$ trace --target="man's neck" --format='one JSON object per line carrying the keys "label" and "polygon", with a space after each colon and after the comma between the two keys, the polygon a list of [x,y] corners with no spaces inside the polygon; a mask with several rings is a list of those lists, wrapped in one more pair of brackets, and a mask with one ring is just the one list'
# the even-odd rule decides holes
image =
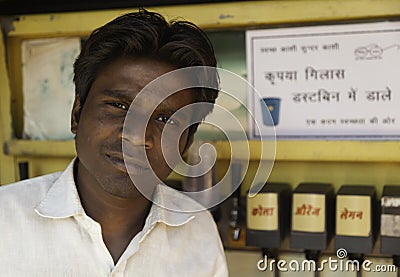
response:
{"label": "man's neck", "polygon": [[84,173],[85,169],[78,164],[75,171],[77,188],[85,213],[100,224],[102,229],[103,240],[116,263],[126,248],[129,243],[136,234],[142,230],[147,216],[151,207],[151,203],[144,197],[140,195],[134,198],[124,198],[113,195],[107,192],[97,183],[95,179]]}

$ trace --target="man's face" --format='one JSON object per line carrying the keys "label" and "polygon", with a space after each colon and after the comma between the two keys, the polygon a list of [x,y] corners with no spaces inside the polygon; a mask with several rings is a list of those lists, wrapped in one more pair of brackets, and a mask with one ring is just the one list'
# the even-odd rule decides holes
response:
{"label": "man's face", "polygon": [[[149,59],[141,59],[121,58],[116,60],[100,71],[91,88],[82,108],[77,98],[72,113],[72,131],[76,136],[76,149],[79,159],[78,180],[97,183],[105,191],[113,195],[126,198],[135,197],[138,193],[130,178],[124,163],[122,149],[122,136],[124,120],[131,103],[138,93],[151,81],[175,68],[168,64]],[[163,155],[168,155],[168,149],[161,149],[161,135],[164,128],[172,123],[168,120],[174,112],[193,103],[193,92],[189,90],[183,90],[168,97],[157,107],[145,107],[151,105],[151,101],[140,101],[140,108],[149,111],[155,111],[149,114],[149,121],[144,131],[135,133],[136,117],[131,122],[129,139],[130,157],[134,161],[130,173],[139,174],[151,169],[161,180],[165,180],[172,170],[164,160]],[[187,128],[179,139],[170,142],[176,143],[181,156],[191,142],[194,135],[189,136]],[[143,157],[135,156],[135,149],[144,149],[152,169],[148,168],[144,162]],[[180,122],[181,127],[189,122],[192,111],[189,108],[186,122]],[[157,91],[152,91],[145,96],[151,99]],[[137,118],[137,124],[143,124],[143,118]]]}

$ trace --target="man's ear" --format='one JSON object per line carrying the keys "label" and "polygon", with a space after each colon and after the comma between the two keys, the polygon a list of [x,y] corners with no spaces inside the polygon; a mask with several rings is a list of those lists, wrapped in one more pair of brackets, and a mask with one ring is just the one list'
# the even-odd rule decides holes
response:
{"label": "man's ear", "polygon": [[79,120],[82,107],[80,101],[79,95],[76,95],[75,98],[72,109],[71,118],[71,132],[76,135]]}
{"label": "man's ear", "polygon": [[196,132],[191,132],[189,129],[189,132],[186,142],[185,146],[183,150],[182,155],[186,154],[185,153],[189,148],[192,144],[194,140],[194,133]]}

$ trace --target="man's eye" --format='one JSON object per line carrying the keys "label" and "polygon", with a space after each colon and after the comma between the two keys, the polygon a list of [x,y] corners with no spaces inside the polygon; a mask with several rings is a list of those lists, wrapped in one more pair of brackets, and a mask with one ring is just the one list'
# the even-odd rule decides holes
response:
{"label": "man's eye", "polygon": [[160,116],[155,120],[157,120],[166,124],[175,125],[176,125],[176,122],[170,118],[166,116]]}
{"label": "man's eye", "polygon": [[114,102],[110,103],[111,105],[117,108],[125,110],[128,110],[128,107],[125,105],[121,103],[117,102]]}

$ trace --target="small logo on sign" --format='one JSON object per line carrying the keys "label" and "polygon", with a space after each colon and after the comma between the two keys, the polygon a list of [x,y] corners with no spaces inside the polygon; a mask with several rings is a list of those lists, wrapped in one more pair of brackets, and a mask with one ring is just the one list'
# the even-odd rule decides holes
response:
{"label": "small logo on sign", "polygon": [[394,44],[386,47],[382,47],[379,45],[375,43],[366,46],[362,46],[355,49],[354,52],[356,60],[367,60],[382,59],[382,56],[385,51],[392,49],[400,50],[400,44]]}

